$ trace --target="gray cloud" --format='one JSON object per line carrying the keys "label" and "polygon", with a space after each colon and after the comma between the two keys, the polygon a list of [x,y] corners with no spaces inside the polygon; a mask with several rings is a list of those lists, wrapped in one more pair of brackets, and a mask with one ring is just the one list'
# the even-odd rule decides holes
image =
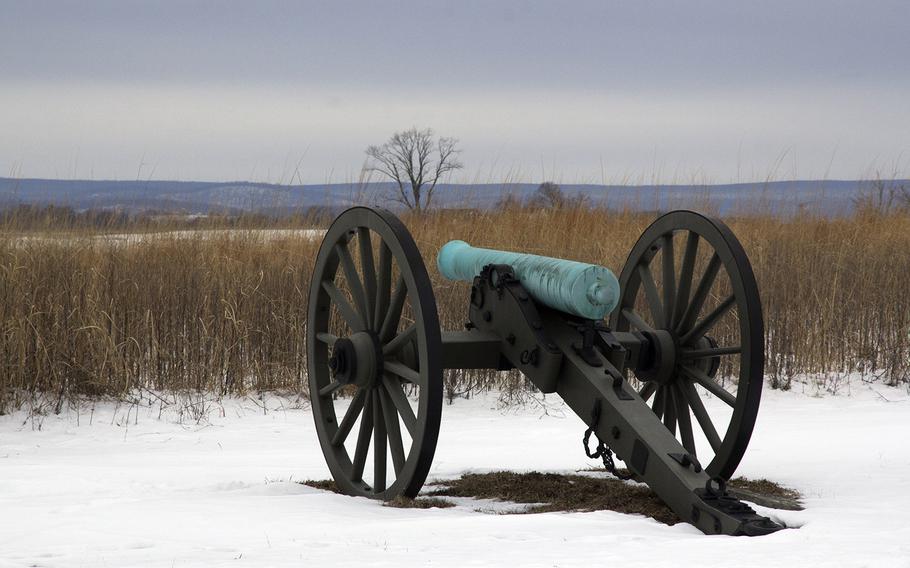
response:
{"label": "gray cloud", "polygon": [[463,140],[468,180],[520,175],[526,179],[561,176],[571,181],[658,175],[670,179],[702,175],[714,181],[776,175],[855,177],[897,161],[910,150],[910,38],[910,6],[905,2],[575,2],[571,3],[487,2],[11,2],[3,5],[0,32],[0,168],[30,176],[134,177],[138,174],[187,179],[253,178],[274,181],[290,176],[303,156],[303,181],[341,180],[358,175],[364,146],[410,125],[429,125]]}

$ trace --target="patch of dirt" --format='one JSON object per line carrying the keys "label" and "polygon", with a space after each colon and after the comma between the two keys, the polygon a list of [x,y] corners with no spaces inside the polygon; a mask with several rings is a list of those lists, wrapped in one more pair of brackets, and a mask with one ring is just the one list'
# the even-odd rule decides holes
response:
{"label": "patch of dirt", "polygon": [[[644,515],[670,526],[681,521],[648,486],[642,483],[627,483],[614,478],[594,477],[586,475],[532,472],[526,473],[500,471],[481,474],[465,474],[460,478],[433,483],[429,496],[412,499],[400,497],[383,504],[388,507],[426,509],[431,508],[449,508],[456,504],[441,497],[461,497],[496,500],[530,505],[518,511],[509,511],[502,514],[522,514],[561,511],[586,511],[605,510]],[[766,479],[752,480],[740,477],[728,482],[728,489],[735,497],[773,508],[793,510],[802,510],[799,492]],[[308,480],[301,483],[317,489],[341,493],[333,479],[323,480]]]}
{"label": "patch of dirt", "polygon": [[797,491],[766,479],[752,480],[740,477],[729,481],[727,485],[729,493],[736,498],[748,501],[771,508],[787,510],[804,510],[801,500],[802,495]]}
{"label": "patch of dirt", "polygon": [[454,507],[456,504],[448,500],[437,497],[420,497],[413,499],[401,496],[383,503],[384,506],[398,508],[412,508],[416,509],[445,508]]}
{"label": "patch of dirt", "polygon": [[791,488],[786,487],[764,478],[755,480],[740,477],[732,479],[728,483],[728,488],[744,490],[767,496],[776,497],[794,500],[801,500],[801,494],[797,491]]}
{"label": "patch of dirt", "polygon": [[514,472],[502,471],[483,474],[465,474],[461,478],[433,484],[445,486],[430,493],[435,496],[471,497],[533,504],[519,513],[535,513],[557,511],[579,511],[612,510],[617,512],[642,514],[669,525],[680,522],[679,518],[644,484],[631,485],[614,478],[596,478],[588,476],[533,472],[520,474]]}
{"label": "patch of dirt", "polygon": [[[445,508],[454,507],[456,503],[437,497],[420,497],[413,499],[407,497],[399,496],[392,500],[383,503],[383,506],[398,508],[429,509],[430,508]],[[307,480],[299,483],[314,488],[339,494],[344,494],[332,479],[326,479],[324,480]]]}
{"label": "patch of dirt", "polygon": [[326,479],[324,480],[307,480],[299,483],[318,489],[322,490],[329,491],[340,494],[342,493],[333,479]]}

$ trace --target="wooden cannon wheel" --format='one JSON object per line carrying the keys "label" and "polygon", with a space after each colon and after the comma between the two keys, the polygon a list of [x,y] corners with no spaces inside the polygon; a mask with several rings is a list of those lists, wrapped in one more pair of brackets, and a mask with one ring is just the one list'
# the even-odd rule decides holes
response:
{"label": "wooden cannon wheel", "polygon": [[[631,252],[620,276],[621,298],[610,323],[615,331],[660,332],[671,337],[674,351],[669,373],[657,380],[644,373],[635,373],[641,383],[639,394],[690,453],[696,454],[710,475],[730,478],[743,457],[757,416],[763,380],[764,351],[762,310],[757,286],[751,266],[741,244],[726,225],[718,220],[689,211],[673,211],[659,218],[645,230]],[[709,397],[720,399],[725,404],[715,405],[712,417],[703,403]],[[697,444],[693,425],[699,429],[707,444]],[[712,455],[709,462],[704,454],[708,449]],[[705,451],[697,455],[697,445]]]}
{"label": "wooden cannon wheel", "polygon": [[415,242],[403,224],[388,211],[357,207],[343,212],[327,231],[317,257],[309,291],[307,331],[308,379],[316,429],[326,461],[338,487],[348,494],[387,500],[400,496],[415,497],[429,473],[439,432],[442,402],[441,338],[437,310],[428,274]]}

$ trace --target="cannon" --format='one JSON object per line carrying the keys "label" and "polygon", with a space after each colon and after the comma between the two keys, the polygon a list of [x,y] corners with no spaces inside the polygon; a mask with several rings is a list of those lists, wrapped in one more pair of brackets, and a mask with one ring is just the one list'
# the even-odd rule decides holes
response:
{"label": "cannon", "polygon": [[[316,259],[309,291],[307,339],[308,379],[316,430],[327,464],[338,487],[347,494],[385,500],[417,496],[430,470],[440,429],[444,369],[520,370],[542,393],[556,393],[589,426],[583,439],[588,457],[600,457],[610,472],[644,482],[682,519],[708,534],[761,536],[784,528],[730,495],[725,486],[741,461],[756,421],[763,381],[764,343],[761,304],[751,265],[739,241],[722,221],[690,211],[675,211],[662,215],[646,228],[631,251],[618,278],[606,267],[547,257],[477,248],[461,241],[452,241],[441,248],[436,265],[444,278],[471,282],[464,330],[441,330],[429,273],[410,233],[394,213],[358,206],[341,213],[328,228]],[[623,474],[613,465],[613,455],[624,461],[629,474]],[[591,435],[597,437],[594,451],[587,446]]]}

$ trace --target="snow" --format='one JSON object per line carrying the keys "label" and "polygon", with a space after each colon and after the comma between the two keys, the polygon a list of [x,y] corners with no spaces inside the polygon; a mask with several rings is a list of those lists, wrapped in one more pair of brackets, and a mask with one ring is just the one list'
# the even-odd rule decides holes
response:
{"label": "snow", "polygon": [[[0,566],[362,566],[366,565],[511,566],[910,566],[910,396],[905,389],[859,384],[838,396],[766,391],[755,435],[738,474],[772,479],[804,492],[805,512],[761,511],[798,528],[759,538],[706,536],[684,522],[671,528],[644,517],[610,512],[503,515],[495,504],[461,500],[455,509],[390,509],[370,500],[336,495],[300,485],[297,480],[328,478],[308,408],[293,408],[287,399],[233,400],[210,404],[208,419],[176,421],[172,409],[123,407],[108,403],[58,416],[29,418],[24,412],[0,418]],[[506,469],[569,472],[594,465],[580,450],[582,423],[550,396],[541,404],[501,410],[494,396],[486,396],[445,406],[442,431],[431,478],[439,480],[470,472]]]}
{"label": "snow", "polygon": [[146,242],[203,239],[258,239],[264,242],[285,239],[321,240],[327,231],[323,229],[193,229],[150,232],[117,233],[92,235],[50,234],[24,234],[15,236],[15,242],[22,246],[32,243],[80,244],[91,243],[98,243],[116,245],[135,245]]}
{"label": "snow", "polygon": [[222,239],[257,238],[266,241],[282,239],[299,238],[310,240],[321,239],[325,234],[325,229],[204,229],[200,230],[177,230],[158,232],[109,234],[96,237],[106,242],[128,244],[135,244],[157,239],[162,240],[195,239],[199,238]]}

